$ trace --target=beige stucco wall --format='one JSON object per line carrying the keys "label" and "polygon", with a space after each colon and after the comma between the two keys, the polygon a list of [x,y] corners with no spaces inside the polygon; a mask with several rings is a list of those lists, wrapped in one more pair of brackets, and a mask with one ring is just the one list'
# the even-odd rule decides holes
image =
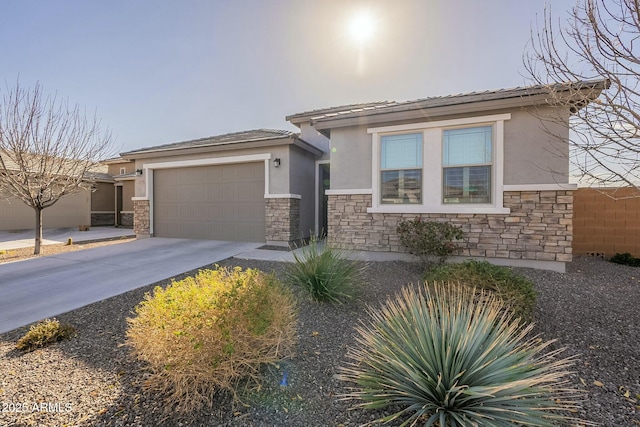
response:
{"label": "beige stucco wall", "polygon": [[[135,164],[135,169],[144,169],[146,164],[158,163],[219,158],[260,154],[271,154],[271,159],[269,162],[269,192],[273,194],[281,194],[290,193],[289,188],[289,175],[287,171],[291,164],[289,156],[289,145],[283,145],[281,146],[262,147],[247,149],[228,150],[213,152],[206,152],[186,154],[181,154],[178,152],[172,152],[170,156],[160,156],[141,159],[136,159]],[[144,174],[135,180],[135,197],[146,197],[146,185]],[[280,157],[282,166],[278,168],[274,167],[273,160]]]}
{"label": "beige stucco wall", "polygon": [[[569,135],[568,127],[560,125],[557,119],[560,112],[549,108],[529,111],[521,110],[512,112],[511,120],[505,121],[505,145],[504,184],[544,184],[567,183],[569,163],[568,158],[568,143],[561,143],[557,138],[562,138],[566,141]],[[552,119],[543,125],[539,116],[547,116]],[[568,115],[564,114],[564,118],[568,124]],[[557,135],[555,139],[549,133]]]}
{"label": "beige stucco wall", "polygon": [[[77,227],[81,225],[89,225],[91,221],[90,215],[91,203],[91,193],[86,190],[81,190],[76,193],[64,197],[51,207],[47,208],[43,211],[43,228],[58,228]],[[11,198],[0,200],[0,230],[22,230],[35,229],[35,214],[34,210],[17,199]]]}
{"label": "beige stucco wall", "polygon": [[109,183],[99,182],[95,183],[97,190],[91,193],[91,211],[114,211],[115,207],[115,202],[114,183]]}
{"label": "beige stucco wall", "polygon": [[134,162],[126,161],[121,162],[109,164],[108,167],[108,173],[113,176],[120,175],[121,173],[121,168],[125,168],[125,174],[132,173],[135,171],[135,166]]}
{"label": "beige stucco wall", "polygon": [[371,181],[372,151],[372,136],[367,133],[367,126],[358,126],[356,127],[339,128],[331,130],[331,189],[371,189],[372,185]]}
{"label": "beige stucco wall", "polygon": [[122,182],[123,191],[122,189],[123,203],[122,210],[124,211],[133,212],[134,207],[132,199],[135,195],[135,182],[132,180],[128,180]]}
{"label": "beige stucco wall", "polygon": [[[568,144],[558,144],[559,141],[548,134],[548,130],[562,138],[568,138],[568,128],[548,121],[545,129],[540,120],[540,116],[556,114],[551,108],[533,110],[499,110],[479,112],[476,116],[510,113],[512,119],[504,121],[504,184],[551,184],[568,182]],[[374,126],[355,126],[331,129],[331,190],[350,189],[372,189],[372,135],[367,133],[367,128],[383,126],[379,124]],[[416,120],[384,123],[384,127],[420,122]],[[475,117],[468,115],[438,117],[437,121],[471,117]],[[424,147],[428,154],[429,147]]]}
{"label": "beige stucco wall", "polygon": [[321,149],[325,154],[326,158],[328,158],[328,155],[330,143],[329,139],[316,130],[310,123],[306,122],[300,124],[300,138],[305,141]]}

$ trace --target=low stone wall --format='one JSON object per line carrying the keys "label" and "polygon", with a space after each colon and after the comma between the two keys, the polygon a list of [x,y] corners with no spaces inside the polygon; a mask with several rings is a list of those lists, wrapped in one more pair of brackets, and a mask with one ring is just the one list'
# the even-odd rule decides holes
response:
{"label": "low stone wall", "polygon": [[91,226],[115,226],[115,212],[107,213],[101,212],[97,213],[91,212]]}
{"label": "low stone wall", "polygon": [[266,198],[266,226],[265,235],[267,243],[289,243],[301,238],[300,229],[300,199],[294,198]]}
{"label": "low stone wall", "polygon": [[134,214],[133,225],[134,233],[138,236],[150,236],[150,215],[149,200],[134,200]]}
{"label": "low stone wall", "polygon": [[421,214],[367,213],[367,208],[371,207],[371,195],[332,195],[328,197],[329,222],[328,227],[328,242],[341,249],[401,252],[407,251],[401,246],[396,229],[400,221],[413,219],[419,216],[426,220],[448,221],[461,227],[464,232],[461,255],[469,256],[528,260],[568,262],[572,259],[573,222],[573,196],[571,191],[528,191],[526,192],[504,192],[504,206],[511,209],[511,214]]}
{"label": "low stone wall", "polygon": [[125,227],[133,227],[134,225],[134,213],[128,212],[126,213],[121,213],[120,224],[118,225]]}

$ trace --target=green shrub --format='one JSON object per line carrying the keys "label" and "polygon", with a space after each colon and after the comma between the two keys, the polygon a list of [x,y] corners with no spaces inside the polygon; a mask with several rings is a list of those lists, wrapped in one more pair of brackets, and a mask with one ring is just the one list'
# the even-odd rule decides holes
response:
{"label": "green shrub", "polygon": [[54,319],[47,319],[31,326],[29,331],[17,341],[16,346],[20,351],[29,352],[34,350],[65,339],[69,339],[76,330],[71,326],[66,324],[60,324],[58,320]]}
{"label": "green shrub", "polygon": [[243,271],[239,267],[232,269],[202,270],[195,276],[173,283],[165,289],[158,287],[135,308],[136,316],[128,319],[127,342],[138,359],[147,362],[152,374],[146,383],[148,389],[166,396],[166,412],[174,410],[181,413],[187,413],[211,404],[214,394],[220,391],[230,392],[236,399],[236,390],[241,381],[259,382],[259,369],[264,364],[273,363],[290,355],[295,343],[296,310],[293,296],[274,276],[250,269]]}
{"label": "green shrub", "polygon": [[460,283],[468,286],[491,291],[498,295],[513,312],[515,316],[527,321],[532,320],[537,296],[534,285],[530,280],[506,267],[493,265],[485,261],[470,260],[461,263],[442,265],[425,273],[424,279],[429,282],[443,282]]}
{"label": "green shrub", "polygon": [[631,266],[636,267],[640,267],[640,259],[634,257],[629,253],[616,253],[609,261],[619,264]]}
{"label": "green shrub", "polygon": [[299,253],[293,252],[294,262],[286,265],[286,279],[290,284],[301,287],[307,291],[315,301],[340,302],[353,298],[362,280],[362,268],[358,263],[348,260],[343,253],[326,245],[322,248],[318,248],[318,242],[312,239],[309,245],[301,249]]}
{"label": "green shrub", "polygon": [[423,260],[426,268],[428,268],[434,263],[441,264],[445,262],[448,257],[457,253],[460,248],[453,242],[463,238],[463,232],[461,228],[447,222],[425,221],[418,217],[413,220],[401,221],[397,228],[401,244],[409,250],[409,252],[418,256]]}
{"label": "green shrub", "polygon": [[418,288],[407,287],[394,299],[389,299],[381,309],[370,309],[371,323],[360,323],[356,344],[348,352],[349,363],[339,369],[339,378],[350,383],[352,390],[345,398],[358,400],[357,407],[395,411],[375,422],[404,421],[401,425],[448,426],[552,426],[555,420],[571,419],[563,413],[574,409],[577,392],[564,387],[573,360],[557,358],[560,350],[546,352],[549,343],[528,335],[533,325],[524,326],[503,310],[502,302],[493,294],[483,293],[480,301],[474,289],[463,286],[437,284]]}

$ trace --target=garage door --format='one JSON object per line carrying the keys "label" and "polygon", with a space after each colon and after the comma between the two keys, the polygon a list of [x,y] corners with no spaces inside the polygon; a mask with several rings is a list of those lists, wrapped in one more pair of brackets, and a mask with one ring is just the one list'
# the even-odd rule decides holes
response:
{"label": "garage door", "polygon": [[254,163],[193,167],[172,169],[159,169],[154,171],[154,236],[170,237],[263,242],[265,237],[264,163]]}

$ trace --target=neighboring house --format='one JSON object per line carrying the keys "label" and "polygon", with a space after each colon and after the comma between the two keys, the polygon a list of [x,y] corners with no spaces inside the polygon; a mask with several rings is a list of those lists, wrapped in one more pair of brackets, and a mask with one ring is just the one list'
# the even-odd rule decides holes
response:
{"label": "neighboring house", "polygon": [[135,162],[135,168],[143,174],[136,179],[135,195],[133,199],[134,217],[134,230],[138,236],[178,237],[261,242],[284,245],[310,235],[314,229],[315,187],[314,167],[316,160],[329,148],[317,141],[305,141],[292,132],[276,130],[253,130],[157,146],[121,153],[121,157]]}
{"label": "neighboring house", "polygon": [[119,158],[114,158],[103,161],[102,164],[107,166],[107,179],[97,182],[97,191],[93,194],[92,201],[92,210],[91,215],[92,225],[111,225],[123,227],[133,227],[133,203],[132,199],[135,194],[135,179],[137,175],[134,162]]}
{"label": "neighboring house", "polygon": [[[462,256],[485,258],[496,263],[562,270],[572,256],[573,191],[577,186],[568,183],[568,121],[572,110],[583,106],[565,107],[579,91],[594,100],[605,86],[604,80],[555,86],[553,94],[544,86],[507,89],[409,101],[360,104],[303,112],[285,118],[300,129],[300,134],[275,130],[254,130],[140,149],[120,154],[123,159],[133,162],[141,176],[135,177],[134,228],[137,235],[251,241],[282,245],[326,231],[329,244],[346,249],[403,252],[396,229],[400,221],[417,217],[450,222],[463,228]],[[561,117],[561,124],[551,119]]]}
{"label": "neighboring house", "polygon": [[[43,228],[63,228],[85,226],[90,225],[91,196],[90,185],[93,181],[92,177],[87,177],[86,185],[81,188],[76,192],[63,197],[53,205],[43,210],[42,215]],[[36,218],[34,209],[29,206],[19,199],[8,194],[4,194],[0,193],[0,231],[35,230],[35,224]],[[7,167],[11,170],[19,170],[16,164],[10,163]],[[95,175],[100,175],[102,171],[98,165]],[[4,178],[0,172],[0,180]],[[5,161],[10,161],[5,156]]]}
{"label": "neighboring house", "polygon": [[[44,210],[42,215],[43,221],[43,228],[67,228],[71,227],[75,228],[90,224],[91,192],[85,189],[81,189],[76,193],[63,197],[54,205]],[[30,229],[35,230],[35,211],[19,199],[11,197],[0,197],[0,230],[7,231],[28,230]]]}

